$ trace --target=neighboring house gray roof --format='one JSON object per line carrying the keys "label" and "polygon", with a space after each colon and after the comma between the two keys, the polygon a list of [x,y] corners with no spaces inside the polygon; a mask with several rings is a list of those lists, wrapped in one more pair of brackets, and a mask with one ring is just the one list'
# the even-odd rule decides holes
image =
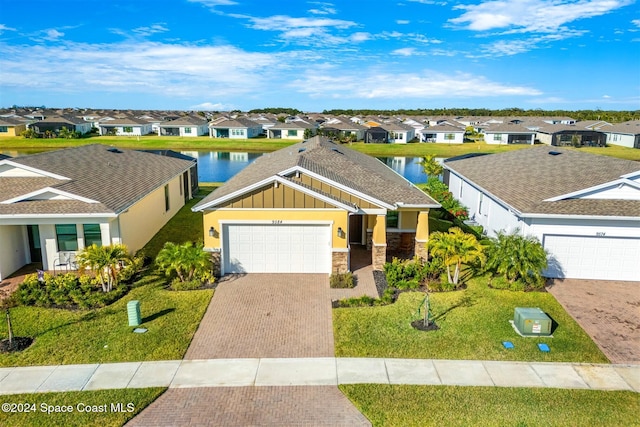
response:
{"label": "neighboring house gray roof", "polygon": [[362,131],[368,129],[367,127],[352,122],[348,122],[348,123],[340,121],[341,122],[327,123],[326,122],[321,126],[324,128],[332,128],[345,131],[349,130],[350,131]]}
{"label": "neighboring house gray roof", "polygon": [[280,130],[295,129],[313,129],[317,126],[303,121],[292,121],[287,123],[283,123],[279,122],[275,124],[269,129],[273,130],[282,129]]}
{"label": "neighboring house gray roof", "polygon": [[439,207],[438,203],[390,168],[375,158],[352,150],[332,142],[328,138],[316,136],[307,140],[268,154],[261,156],[196,205],[195,210],[216,200],[244,189],[256,183],[279,174],[286,170],[298,166],[359,192],[391,205],[399,203]]}
{"label": "neighboring house gray roof", "polygon": [[[544,201],[551,198],[571,193],[614,181],[627,174],[640,171],[640,162],[619,159],[607,156],[590,154],[576,150],[545,146],[539,146],[514,151],[451,161],[445,161],[445,167],[460,175],[485,191],[491,194],[522,213],[529,214],[592,215],[632,217],[640,216],[640,201],[624,200],[582,199],[569,199],[557,201]],[[551,156],[550,152],[561,153]]]}
{"label": "neighboring house gray roof", "polygon": [[11,117],[0,117],[0,126],[15,126],[24,125],[26,121],[22,121]]}
{"label": "neighboring house gray roof", "polygon": [[532,134],[536,133],[535,131],[531,130],[520,124],[507,123],[498,124],[489,126],[484,129],[485,133],[504,133],[515,134],[519,133]]}
{"label": "neighboring house gray roof", "polygon": [[422,133],[446,132],[457,133],[464,133],[466,129],[462,129],[449,124],[438,124],[440,125],[431,126],[420,131]]}
{"label": "neighboring house gray roof", "polygon": [[158,126],[163,127],[187,126],[198,126],[207,125],[208,123],[205,119],[196,117],[189,116],[185,117],[178,118],[167,122],[162,123]]}
{"label": "neighboring house gray roof", "polygon": [[635,121],[630,121],[613,125],[608,127],[599,129],[602,133],[614,133],[621,134],[636,135],[640,134],[640,120],[633,120]]}
{"label": "neighboring house gray roof", "polygon": [[98,122],[100,126],[134,126],[132,127],[139,126],[146,126],[150,124],[149,121],[141,119],[135,118],[115,118],[117,119],[102,122]]}
{"label": "neighboring house gray roof", "polygon": [[10,159],[13,162],[65,177],[71,179],[65,180],[54,178],[30,178],[0,177],[0,192],[2,200],[8,200],[43,188],[50,187],[99,202],[93,203],[71,200],[22,201],[10,204],[0,204],[0,215],[6,214],[113,213],[119,214],[151,192],[191,167],[195,162],[155,154],[123,149],[115,150],[108,146],[96,144],[47,152]]}
{"label": "neighboring house gray roof", "polygon": [[415,128],[409,125],[399,122],[392,122],[390,123],[386,123],[382,126],[388,131],[396,131],[407,132],[413,130],[415,130]]}
{"label": "neighboring house gray roof", "polygon": [[209,127],[214,128],[251,128],[262,127],[262,125],[253,121],[249,119],[243,118],[238,118],[234,119],[226,119],[216,123],[209,124]]}

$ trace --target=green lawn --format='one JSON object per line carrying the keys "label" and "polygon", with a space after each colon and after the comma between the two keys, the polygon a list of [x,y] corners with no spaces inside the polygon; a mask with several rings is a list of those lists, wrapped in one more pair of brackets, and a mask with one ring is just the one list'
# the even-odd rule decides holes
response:
{"label": "green lawn", "polygon": [[[255,152],[271,152],[293,144],[300,141],[261,138],[238,140],[225,138],[219,139],[206,136],[194,138],[168,137],[159,137],[155,134],[141,137],[115,136],[95,136],[78,139],[27,139],[20,137],[0,137],[0,149],[31,150],[59,148],[98,143],[117,146],[124,148],[150,149],[232,151]],[[481,142],[458,144],[433,144],[420,143],[398,144],[366,144],[360,142],[347,145],[352,149],[377,157],[395,156],[418,157],[430,154],[439,157],[451,157],[464,154],[481,152],[486,153],[495,153],[522,149],[526,149],[529,145],[492,145]],[[617,146],[610,146],[605,148],[591,147],[583,147],[578,150],[632,160],[640,160],[640,150]]]}
{"label": "green lawn", "polygon": [[[0,366],[14,366],[135,361],[181,359],[186,351],[213,294],[212,290],[178,292],[166,290],[167,280],[164,276],[156,274],[150,269],[131,292],[115,303],[105,308],[93,310],[67,310],[20,306],[11,310],[15,336],[35,337],[34,343],[27,350],[11,354],[0,354]],[[193,213],[190,208],[201,198],[195,198],[182,208],[143,249],[146,254],[153,257],[166,241],[179,242],[202,239],[202,217],[200,213]],[[128,324],[126,303],[132,300],[140,300],[143,326],[149,330],[144,334],[134,334]],[[199,196],[203,196],[215,188],[214,184],[202,184]],[[0,338],[6,338],[6,328],[1,328]]]}
{"label": "green lawn", "polygon": [[374,427],[473,426],[594,426],[631,427],[640,425],[640,400],[637,393],[622,391],[607,391],[521,388],[427,386],[379,385],[339,385],[341,390],[372,423]]}
{"label": "green lawn", "polygon": [[[333,309],[333,320],[336,357],[371,357],[449,359],[511,360],[520,361],[609,363],[607,359],[588,336],[549,293],[539,292],[515,292],[490,289],[478,278],[470,281],[467,289],[453,292],[434,293],[431,299],[433,313],[440,330],[427,332],[415,330],[409,323],[419,317],[416,312],[424,297],[423,292],[404,292],[395,303],[387,306]],[[559,324],[552,338],[522,338],[515,333],[508,321],[513,318],[514,307],[539,307]],[[548,353],[540,352],[537,347],[538,342],[547,343],[552,350]],[[501,343],[507,340],[512,341],[516,348],[509,350],[504,349]]]}
{"label": "green lawn", "polygon": [[[0,397],[0,404],[30,404],[29,409],[35,409],[35,412],[10,413],[0,410],[0,425],[4,426],[39,427],[52,427],[63,426],[68,427],[79,426],[99,426],[103,427],[114,426],[121,426],[152,402],[166,389],[163,388],[150,388],[146,389],[129,389],[94,391],[32,394],[5,395]],[[64,407],[71,407],[69,413],[54,412],[57,406],[60,411]],[[111,407],[112,402],[115,405],[122,403],[123,411],[119,411],[117,407]],[[94,405],[96,410],[103,410],[103,412],[88,412],[86,408],[92,408]]]}

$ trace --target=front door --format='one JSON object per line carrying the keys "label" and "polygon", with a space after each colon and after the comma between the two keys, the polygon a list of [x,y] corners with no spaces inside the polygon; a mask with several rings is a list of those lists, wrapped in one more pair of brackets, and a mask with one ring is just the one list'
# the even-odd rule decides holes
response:
{"label": "front door", "polygon": [[30,257],[32,263],[38,262],[42,262],[42,253],[40,241],[39,229],[38,225],[27,225],[28,238],[29,242]]}
{"label": "front door", "polygon": [[363,215],[349,215],[349,243],[362,244],[362,237],[363,219]]}

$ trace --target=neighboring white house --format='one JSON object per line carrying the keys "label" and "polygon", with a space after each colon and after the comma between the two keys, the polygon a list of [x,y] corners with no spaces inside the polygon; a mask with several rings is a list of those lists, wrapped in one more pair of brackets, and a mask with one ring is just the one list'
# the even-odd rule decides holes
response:
{"label": "neighboring white house", "polygon": [[98,123],[100,135],[106,135],[114,133],[120,136],[140,136],[152,133],[152,124],[144,120],[133,118],[129,118],[125,119],[115,119]]}
{"label": "neighboring white house", "polygon": [[96,144],[0,160],[0,281],[26,264],[41,262],[44,270],[73,269],[76,253],[91,244],[106,245],[113,243],[125,243],[132,252],[143,247],[159,230],[192,196],[191,169],[196,162],[156,154],[120,149]]}
{"label": "neighboring white house", "polygon": [[227,118],[217,120],[209,124],[209,134],[210,138],[247,139],[257,137],[263,134],[263,130],[262,125],[246,118],[242,118],[228,119]]}
{"label": "neighboring white house", "polygon": [[411,141],[415,138],[416,134],[415,128],[409,125],[404,124],[400,122],[395,122],[391,123],[384,123],[384,129],[388,131],[388,143],[406,143]]}
{"label": "neighboring white house", "polygon": [[301,120],[297,120],[286,123],[277,123],[266,131],[268,138],[283,139],[301,140],[305,138],[305,132],[310,132],[313,136],[316,132],[318,126],[314,123],[310,123]]}
{"label": "neighboring white house", "polygon": [[547,277],[640,281],[640,163],[606,156],[594,155],[574,150],[544,146],[496,154],[445,160],[445,181],[455,197],[468,207],[471,218],[484,227],[488,235],[493,236],[499,231],[512,232],[519,229],[520,233],[537,237],[549,253],[549,266],[545,273]]}
{"label": "neighboring white house", "polygon": [[536,132],[529,129],[519,124],[508,123],[504,124],[493,125],[483,130],[484,139],[487,144],[528,144],[533,145],[535,140]]}
{"label": "neighboring white house", "polygon": [[188,116],[161,123],[158,127],[158,136],[169,136],[192,137],[196,137],[208,134],[208,123],[205,118]]}
{"label": "neighboring white house", "polygon": [[613,125],[598,129],[606,135],[606,143],[609,144],[622,146],[632,148],[640,148],[640,120],[635,120]]}
{"label": "neighboring white house", "polygon": [[465,130],[448,124],[438,124],[440,125],[431,126],[422,130],[421,133],[421,142],[437,143],[460,144],[464,143],[464,138]]}

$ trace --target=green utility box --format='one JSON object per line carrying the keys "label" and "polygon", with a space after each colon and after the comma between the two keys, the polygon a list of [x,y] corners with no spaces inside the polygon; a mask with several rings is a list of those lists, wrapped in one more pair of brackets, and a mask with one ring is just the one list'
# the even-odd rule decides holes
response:
{"label": "green utility box", "polygon": [[549,336],[551,333],[552,320],[539,308],[534,308],[516,307],[514,314],[514,323],[519,332],[523,335],[536,336]]}
{"label": "green utility box", "polygon": [[127,307],[128,317],[129,326],[138,326],[141,324],[141,320],[140,301],[134,300],[127,303]]}

